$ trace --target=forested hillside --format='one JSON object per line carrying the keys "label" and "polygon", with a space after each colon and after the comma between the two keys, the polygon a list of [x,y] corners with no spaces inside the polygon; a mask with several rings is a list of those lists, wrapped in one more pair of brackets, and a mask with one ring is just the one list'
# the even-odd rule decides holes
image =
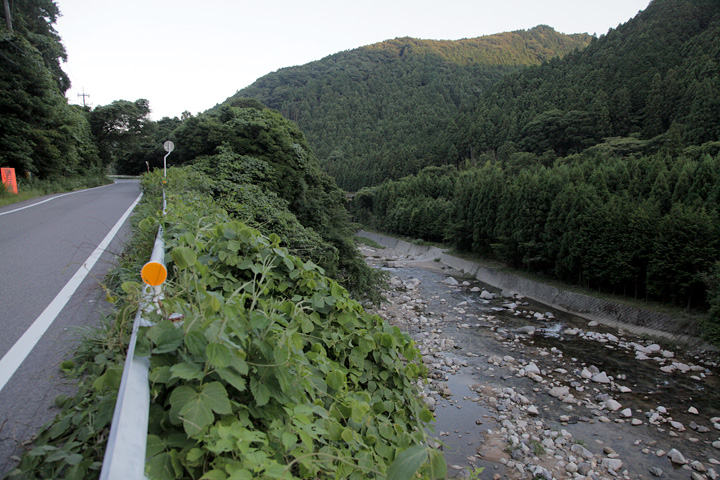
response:
{"label": "forested hillside", "polygon": [[15,168],[18,175],[30,174],[41,178],[74,176],[101,170],[100,161],[85,114],[80,107],[68,105],[65,93],[70,86],[69,77],[61,70],[61,63],[66,59],[66,53],[54,26],[59,13],[57,6],[52,0],[38,0],[31,2],[14,2],[12,10],[12,31],[9,31],[4,14],[0,27],[0,166]]}
{"label": "forested hillside", "polygon": [[474,103],[480,95],[504,75],[586,46],[592,37],[584,34],[563,35],[544,25],[533,29],[455,41],[440,41],[399,38],[336,54],[302,66],[286,68],[265,76],[228,99],[225,104],[246,97],[254,98],[279,111],[302,128],[323,169],[334,176],[340,187],[352,191],[415,172],[428,165],[456,164],[462,159],[452,142],[460,125],[449,122],[464,108]]}
{"label": "forested hillside", "polygon": [[583,50],[509,76],[476,102],[473,110],[456,118],[453,146],[466,161],[459,168],[427,169],[418,174],[359,192],[354,203],[356,218],[384,230],[435,241],[447,241],[461,250],[474,252],[531,272],[537,272],[591,289],[701,309],[710,307],[709,335],[720,342],[720,31],[720,0],[654,0],[644,12]]}
{"label": "forested hillside", "polygon": [[472,158],[483,152],[490,152],[504,162],[516,151],[546,154],[545,163],[550,163],[553,155],[562,156],[579,152],[610,137],[632,137],[623,147],[653,153],[663,144],[667,144],[677,152],[680,147],[717,140],[720,133],[720,0],[655,0],[636,17],[593,42],[587,49],[507,77],[488,94],[479,98],[472,110],[454,120],[458,126],[451,144],[463,158]]}

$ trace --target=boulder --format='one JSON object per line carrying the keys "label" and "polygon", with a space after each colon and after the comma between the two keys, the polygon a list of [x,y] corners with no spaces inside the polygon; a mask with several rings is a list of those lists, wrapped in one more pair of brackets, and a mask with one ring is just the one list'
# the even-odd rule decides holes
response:
{"label": "boulder", "polygon": [[603,384],[607,384],[611,383],[606,373],[603,371],[593,376],[591,379],[594,382]]}
{"label": "boulder", "polygon": [[561,400],[568,396],[569,394],[569,387],[565,386],[561,386],[557,387],[553,387],[550,391],[549,394],[552,396]]}
{"label": "boulder", "polygon": [[619,472],[622,467],[623,463],[622,460],[618,459],[608,458],[603,458],[601,463],[603,467],[612,470],[616,472]]}
{"label": "boulder", "polygon": [[685,458],[678,450],[674,449],[671,449],[667,454],[668,457],[673,464],[680,465],[684,465],[688,463],[688,462]]}

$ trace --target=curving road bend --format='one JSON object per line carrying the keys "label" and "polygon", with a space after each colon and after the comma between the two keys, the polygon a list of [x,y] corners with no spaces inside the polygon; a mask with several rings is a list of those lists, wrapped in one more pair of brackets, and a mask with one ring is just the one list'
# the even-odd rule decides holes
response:
{"label": "curving road bend", "polygon": [[58,365],[70,356],[77,343],[74,326],[98,325],[107,306],[100,283],[119,255],[130,230],[127,218],[140,195],[138,180],[119,180],[114,184],[71,193],[45,197],[0,208],[0,478],[16,465],[16,459],[39,426],[53,419],[57,411],[52,400],[60,393],[73,393],[72,383],[62,377]]}

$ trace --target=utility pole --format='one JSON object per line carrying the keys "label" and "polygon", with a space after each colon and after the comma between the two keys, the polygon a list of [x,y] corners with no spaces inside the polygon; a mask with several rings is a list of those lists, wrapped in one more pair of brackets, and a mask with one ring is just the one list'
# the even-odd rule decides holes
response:
{"label": "utility pole", "polygon": [[[82,97],[83,99],[83,107],[86,108],[86,97],[88,97],[89,99],[90,95],[89,94],[85,94],[84,89],[82,94],[77,94],[78,97]],[[8,0],[4,0],[6,1]]]}
{"label": "utility pole", "polygon": [[12,24],[11,11],[10,7],[9,0],[4,0],[4,8],[6,20],[7,29],[8,29],[10,34],[13,34],[13,28]]}

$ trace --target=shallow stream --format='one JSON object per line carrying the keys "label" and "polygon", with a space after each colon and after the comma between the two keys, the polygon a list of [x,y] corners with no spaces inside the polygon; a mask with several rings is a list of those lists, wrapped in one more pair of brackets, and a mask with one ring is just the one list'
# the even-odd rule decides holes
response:
{"label": "shallow stream", "polygon": [[[622,458],[625,478],[656,478],[649,470],[654,467],[662,469],[661,479],[688,479],[691,475],[690,466],[678,467],[656,452],[677,449],[690,461],[697,460],[707,468],[719,469],[715,459],[720,458],[720,451],[711,444],[720,439],[720,432],[708,419],[720,416],[720,387],[717,368],[712,362],[683,351],[681,347],[659,343],[665,351],[675,356],[662,362],[657,359],[637,360],[632,341],[646,346],[653,343],[604,326],[589,326],[588,321],[523,299],[502,298],[497,290],[471,279],[455,278],[470,284],[453,286],[444,283],[453,272],[438,265],[429,265],[430,269],[411,266],[385,269],[403,282],[416,278],[419,282],[413,293],[423,301],[405,306],[428,319],[427,324],[409,322],[403,326],[417,341],[438,335],[454,341],[453,350],[434,356],[435,368],[440,357],[440,371],[452,395],[440,398],[435,409],[437,434],[445,446],[446,459],[452,473],[473,466],[485,467],[484,478],[525,478],[507,466],[510,452],[507,442],[498,441],[497,433],[509,419],[517,418],[517,408],[502,401],[496,393],[508,387],[525,396],[538,410],[538,415],[520,422],[541,421],[552,430],[569,432],[576,443],[601,456],[613,450]],[[630,389],[628,393],[612,391],[607,386],[583,380],[579,372],[592,366],[605,373],[615,382]],[[517,368],[510,368],[511,363],[491,364],[488,358],[509,356],[520,365],[535,364],[542,372],[543,383],[518,374]],[[599,411],[595,406],[609,397],[616,399],[643,423],[635,426],[617,412]],[[547,393],[549,385],[567,385],[578,400],[589,398],[589,402],[564,403]],[[664,373],[659,367],[673,362],[704,367],[687,373]],[[667,410],[657,425],[649,424],[649,418],[660,406]],[[390,294],[397,306],[407,297],[401,288]],[[536,441],[530,441],[538,458],[543,458],[543,447]],[[517,334],[516,330],[529,326],[536,327],[534,335]],[[497,294],[495,299],[485,300],[473,289]],[[620,340],[610,343],[601,334],[609,333]],[[596,339],[583,338],[582,332],[597,332]],[[679,422],[684,430],[673,428],[669,421]],[[511,301],[517,304],[514,310],[506,308]],[[697,409],[698,414],[687,413],[690,407]],[[541,320],[533,316],[536,312],[544,315]],[[544,461],[553,464],[553,457]]]}

